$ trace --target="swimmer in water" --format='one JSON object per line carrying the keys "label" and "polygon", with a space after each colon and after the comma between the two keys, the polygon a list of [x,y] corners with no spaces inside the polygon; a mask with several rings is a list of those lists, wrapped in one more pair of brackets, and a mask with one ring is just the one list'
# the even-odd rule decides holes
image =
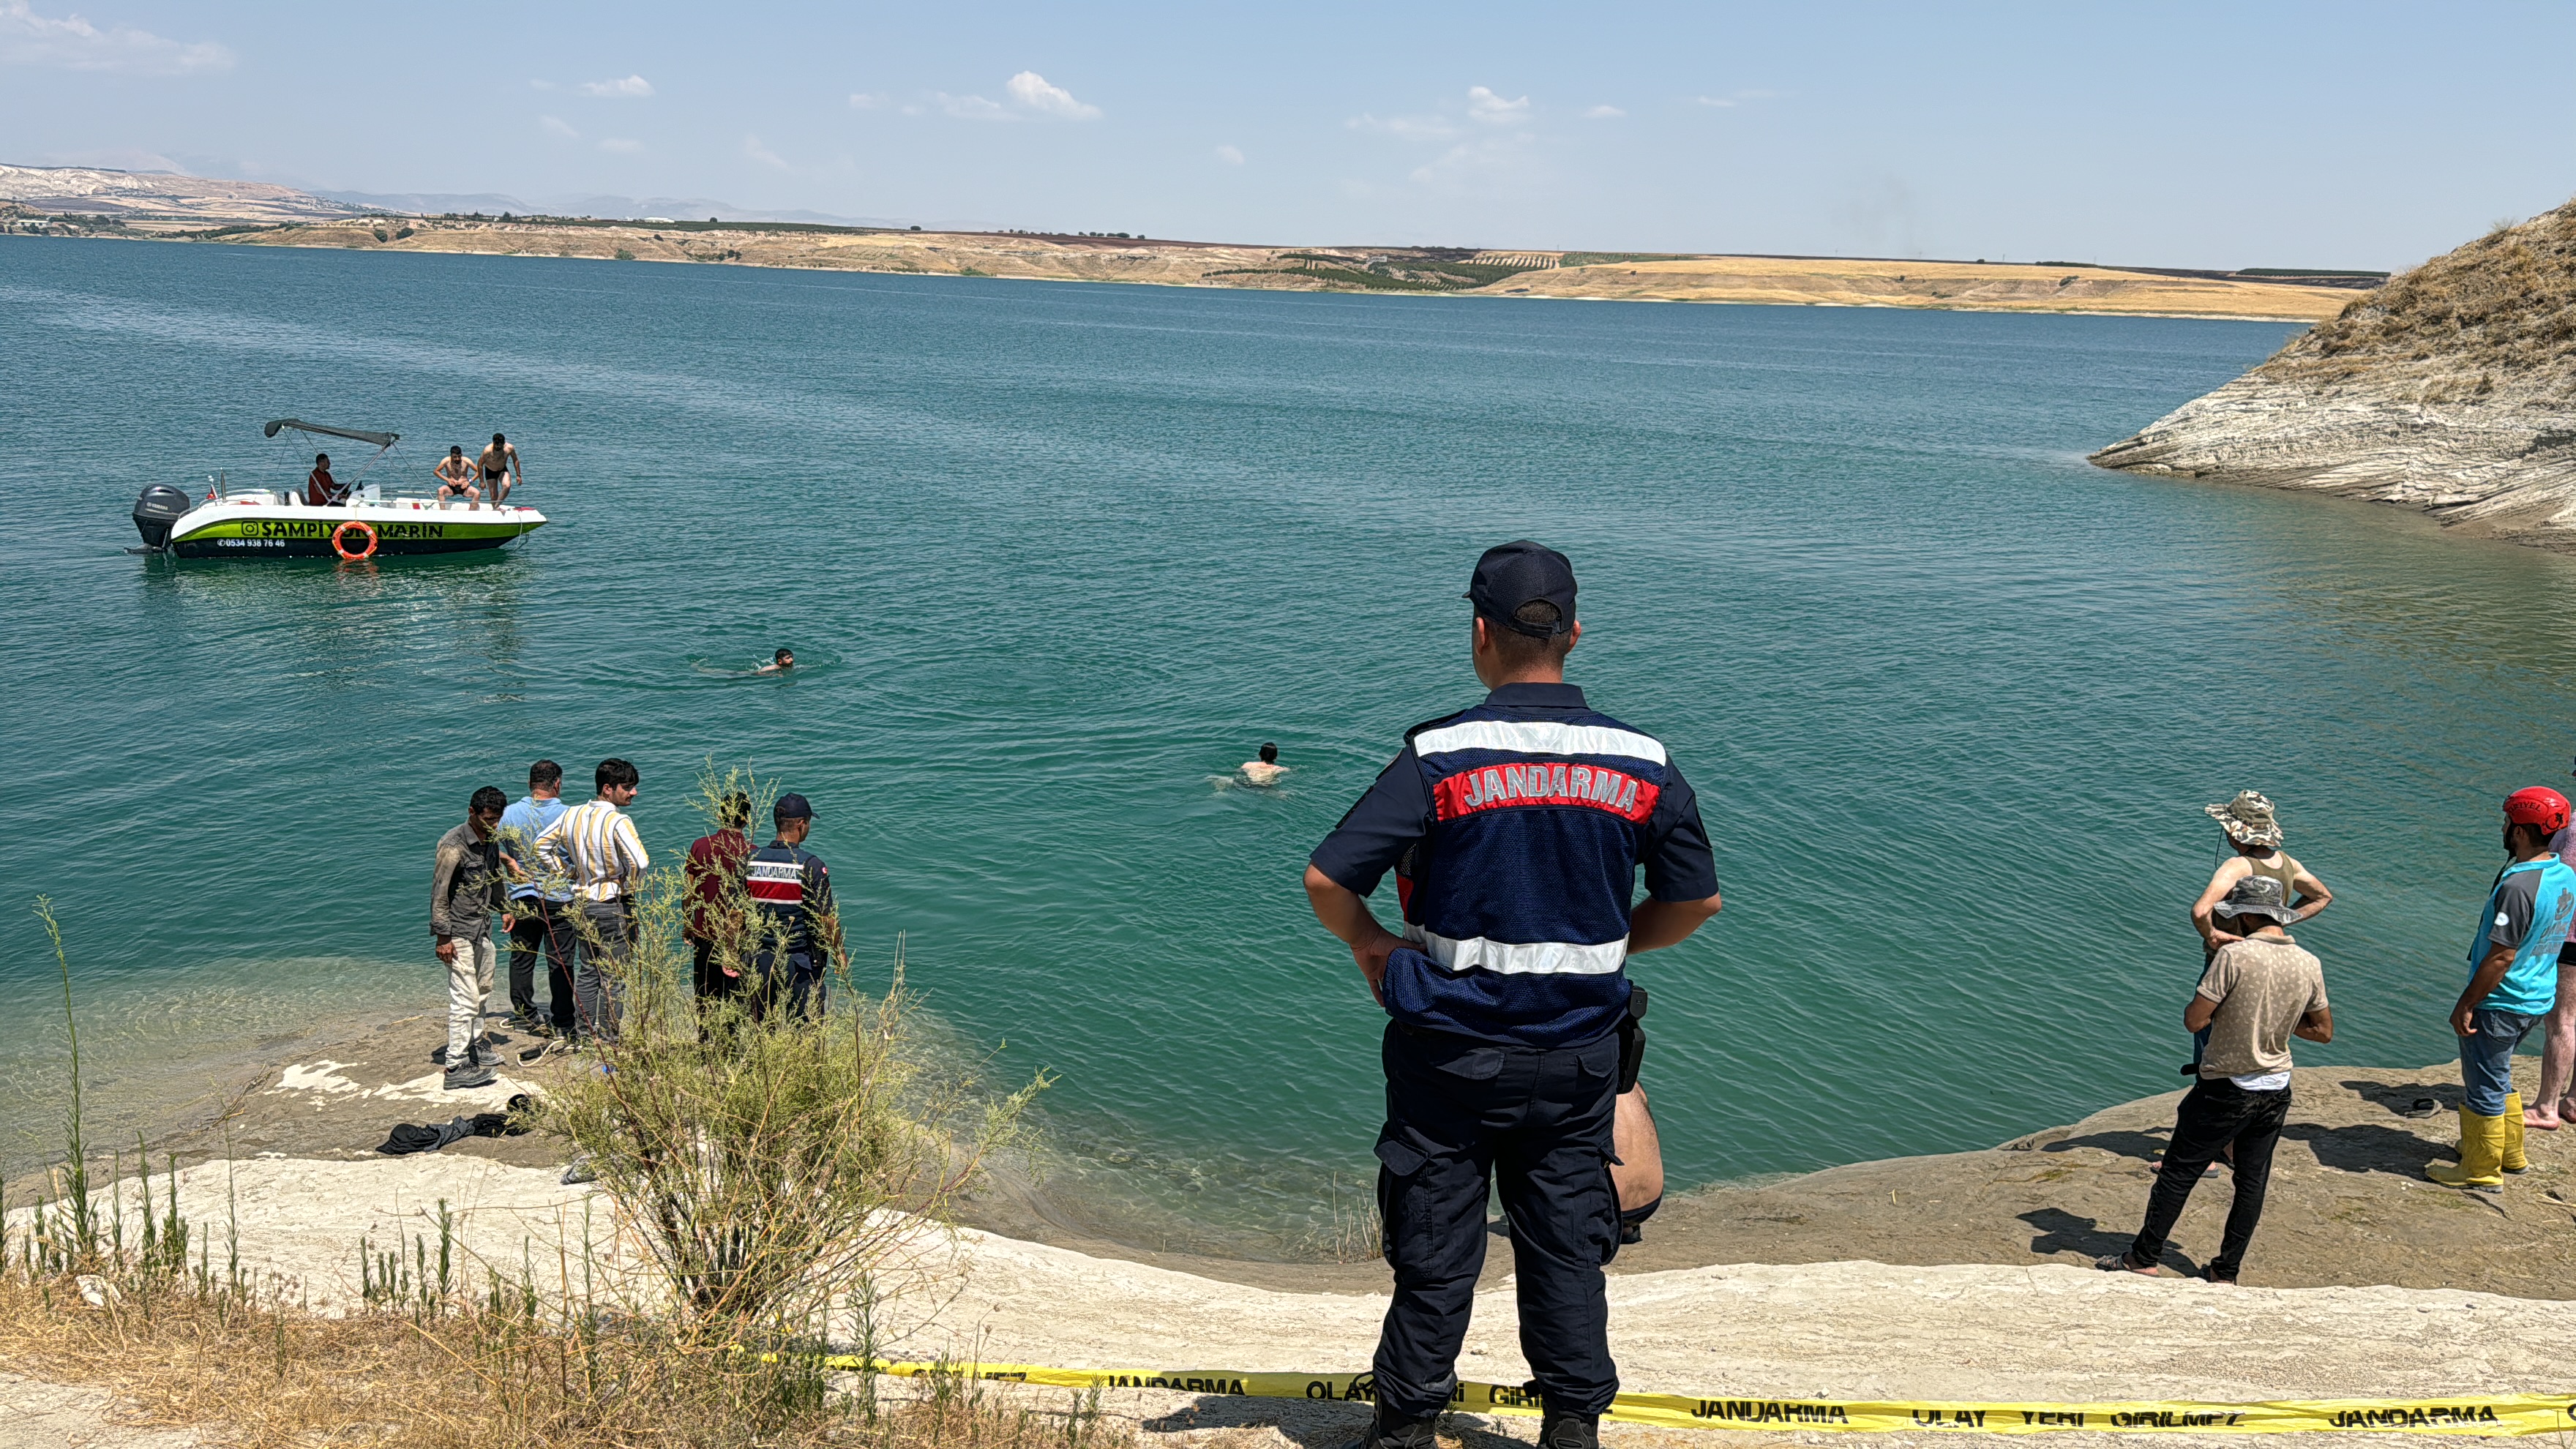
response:
{"label": "swimmer in water", "polygon": [[1277,764],[1279,750],[1275,743],[1265,742],[1259,747],[1258,758],[1240,765],[1239,772],[1246,783],[1258,787],[1270,787],[1288,772],[1290,768]]}
{"label": "swimmer in water", "polygon": [[765,674],[782,673],[791,670],[794,666],[794,656],[791,650],[781,647],[775,653],[771,662],[759,667],[755,672]]}

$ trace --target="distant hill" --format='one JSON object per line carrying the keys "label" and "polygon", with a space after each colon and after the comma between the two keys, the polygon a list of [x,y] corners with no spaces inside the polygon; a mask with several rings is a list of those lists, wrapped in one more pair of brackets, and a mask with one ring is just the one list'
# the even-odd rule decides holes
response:
{"label": "distant hill", "polygon": [[2211,481],[2309,489],[2414,508],[2475,532],[2576,552],[2576,298],[2576,201],[2517,225],[2499,228],[2352,301],[2250,372],[2092,456],[2101,467]]}
{"label": "distant hill", "polygon": [[40,168],[0,165],[0,199],[35,211],[143,219],[166,218],[200,223],[321,221],[347,217],[360,208],[284,186],[255,182],[209,179],[166,173],[140,173],[94,168]]}

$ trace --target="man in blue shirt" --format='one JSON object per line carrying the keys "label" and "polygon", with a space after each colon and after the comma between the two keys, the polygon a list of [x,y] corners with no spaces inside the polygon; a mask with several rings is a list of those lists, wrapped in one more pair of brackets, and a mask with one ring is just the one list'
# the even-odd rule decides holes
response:
{"label": "man in blue shirt", "polygon": [[[529,769],[528,794],[510,806],[501,817],[499,831],[510,884],[508,893],[512,909],[509,1025],[539,1037],[572,1034],[575,1024],[571,970],[573,930],[569,913],[572,893],[568,882],[542,880],[545,870],[534,849],[535,841],[568,809],[560,799],[561,767],[551,760],[539,760]],[[541,951],[548,964],[550,1021],[537,1016],[534,998],[534,966]]]}
{"label": "man in blue shirt", "polygon": [[2515,1047],[2544,1021],[2556,1000],[2559,953],[2576,921],[2576,872],[2549,850],[2552,835],[2569,824],[2570,803],[2555,790],[2535,787],[2517,791],[2504,802],[2503,842],[2510,861],[2491,888],[2468,958],[2471,979],[2452,1010],[2449,1024],[2459,1038],[2464,1089],[2458,1167],[2427,1166],[2427,1177],[2445,1186],[2500,1192],[2504,1174],[2525,1171],[2523,1103],[2512,1087],[2511,1066]]}
{"label": "man in blue shirt", "polygon": [[[1365,1449],[1434,1449],[1436,1415],[1448,1404],[1486,1245],[1486,1203],[1497,1181],[1513,1245],[1521,1344],[1544,1402],[1541,1449],[1597,1449],[1597,1420],[1616,1394],[1602,1269],[1619,1243],[1613,1112],[1622,1066],[1619,1027],[1632,1005],[1626,958],[1684,940],[1721,906],[1711,854],[1694,796],[1660,742],[1590,708],[1581,690],[1563,683],[1563,659],[1579,639],[1573,570],[1563,555],[1524,540],[1486,551],[1473,576],[1472,664],[1491,693],[1481,705],[1409,730],[1403,750],[1313,854],[1304,882],[1317,918],[1343,942],[1390,1019],[1382,1043],[1388,1113],[1377,1142],[1379,1207],[1395,1289],[1373,1365],[1377,1410]],[[1400,936],[1375,920],[1364,898],[1410,854]],[[1632,900],[1641,866],[1649,897]]]}

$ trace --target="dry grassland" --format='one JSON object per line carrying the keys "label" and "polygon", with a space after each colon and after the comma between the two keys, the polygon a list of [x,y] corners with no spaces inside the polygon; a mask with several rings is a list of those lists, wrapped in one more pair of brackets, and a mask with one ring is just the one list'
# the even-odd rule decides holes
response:
{"label": "dry grassland", "polygon": [[1531,297],[2234,317],[2312,322],[2336,315],[2354,294],[2331,288],[2035,265],[1740,257],[1613,260],[1567,266],[1559,253],[1488,254],[1513,269],[1490,283],[1467,275],[1422,282],[1405,255],[1354,248],[1301,249],[1156,241],[987,234],[659,228],[649,225],[568,226],[536,222],[381,220],[288,227],[220,238],[236,244],[689,262],[892,273],[1312,291],[1388,290]]}

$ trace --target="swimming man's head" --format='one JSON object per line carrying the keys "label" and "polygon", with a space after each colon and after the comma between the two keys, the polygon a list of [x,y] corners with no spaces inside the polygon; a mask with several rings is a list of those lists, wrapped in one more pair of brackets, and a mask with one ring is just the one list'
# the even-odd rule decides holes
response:
{"label": "swimming man's head", "polygon": [[773,661],[774,665],[780,668],[792,667],[794,663],[794,656],[791,649],[781,648],[774,653]]}
{"label": "swimming man's head", "polygon": [[1279,753],[1278,747],[1275,743],[1265,742],[1260,746],[1258,753],[1259,760],[1264,763],[1276,763]]}

